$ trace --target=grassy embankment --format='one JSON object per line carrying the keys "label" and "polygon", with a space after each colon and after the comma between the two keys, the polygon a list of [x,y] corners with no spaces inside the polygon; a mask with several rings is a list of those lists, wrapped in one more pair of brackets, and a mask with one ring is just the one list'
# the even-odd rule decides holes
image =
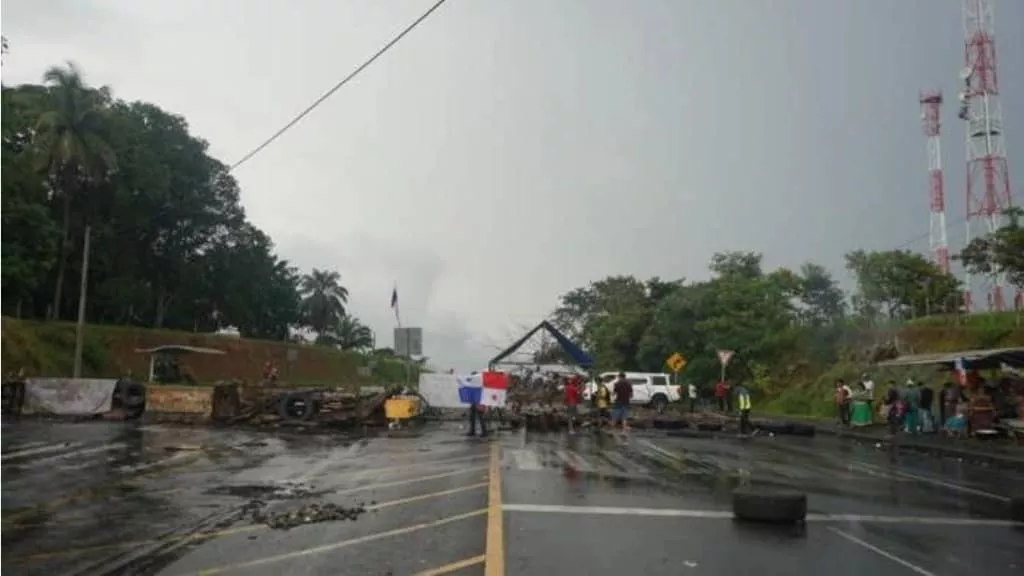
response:
{"label": "grassy embankment", "polygon": [[[211,383],[219,380],[240,379],[249,382],[259,382],[264,362],[271,360],[278,366],[281,380],[299,386],[329,386],[403,383],[405,376],[405,365],[397,360],[377,360],[369,376],[359,375],[359,368],[369,365],[369,357],[355,352],[345,352],[311,345],[244,339],[227,336],[121,326],[88,325],[83,350],[83,377],[115,377],[131,375],[140,380],[148,376],[149,356],[135,350],[170,344],[186,345],[223,350],[224,355],[189,354],[182,357],[182,366],[200,383]],[[2,368],[5,375],[23,368],[28,376],[70,376],[72,372],[75,331],[74,323],[25,321],[4,317],[2,321]],[[289,350],[294,350],[293,361],[288,362]],[[419,377],[414,371],[413,382]]]}
{"label": "grassy embankment", "polygon": [[[877,368],[870,360],[869,350],[895,345],[901,355],[949,352],[977,349],[1024,346],[1024,329],[1019,313],[1008,312],[976,315],[962,317],[932,316],[893,326],[846,330],[836,338],[836,358],[826,363],[816,363],[805,353],[793,355],[768,368],[753,386],[760,396],[758,409],[761,413],[831,417],[834,412],[833,396],[834,382],[841,377],[850,383],[858,381],[862,373],[869,372],[878,386],[883,387],[889,379],[902,383],[909,377],[933,386],[939,386],[950,377],[931,366],[907,368]],[[807,351],[815,346],[816,342],[807,342]]]}

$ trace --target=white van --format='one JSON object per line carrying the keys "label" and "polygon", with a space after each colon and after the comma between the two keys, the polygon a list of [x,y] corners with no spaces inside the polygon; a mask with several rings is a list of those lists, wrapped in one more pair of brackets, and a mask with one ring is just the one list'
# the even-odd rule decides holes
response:
{"label": "white van", "polygon": [[[649,405],[660,411],[670,402],[678,402],[680,398],[680,386],[671,384],[671,375],[664,373],[625,372],[625,376],[633,385],[632,405]],[[599,381],[605,384],[613,394],[614,384],[618,377],[619,372],[604,372],[598,377]],[[587,382],[584,392],[584,399],[589,401],[596,390],[596,381]]]}

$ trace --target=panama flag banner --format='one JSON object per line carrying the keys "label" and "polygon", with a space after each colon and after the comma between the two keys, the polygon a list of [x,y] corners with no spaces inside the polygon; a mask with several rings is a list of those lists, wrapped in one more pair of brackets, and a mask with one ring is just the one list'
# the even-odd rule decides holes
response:
{"label": "panama flag banner", "polygon": [[465,404],[476,404],[493,407],[504,407],[506,403],[508,384],[509,379],[507,374],[500,372],[492,372],[488,371],[464,376],[458,376],[458,388],[460,401]]}

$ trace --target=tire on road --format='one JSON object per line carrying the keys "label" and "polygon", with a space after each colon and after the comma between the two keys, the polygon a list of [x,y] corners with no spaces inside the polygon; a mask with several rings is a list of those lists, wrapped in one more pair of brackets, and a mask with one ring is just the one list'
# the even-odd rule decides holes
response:
{"label": "tire on road", "polygon": [[758,429],[763,433],[771,433],[777,435],[787,435],[793,433],[792,425],[790,423],[775,421],[762,420],[753,423],[753,427]]}
{"label": "tire on road", "polygon": [[711,439],[715,437],[713,432],[683,428],[683,429],[668,430],[665,435],[669,437],[691,438],[696,439]]}
{"label": "tire on road", "polygon": [[116,392],[120,400],[122,407],[126,409],[134,409],[144,406],[146,401],[146,391],[144,386],[138,382],[127,379],[120,379],[116,385]]}
{"label": "tire on road", "polygon": [[807,512],[807,501],[806,494],[799,492],[779,492],[743,488],[733,491],[733,515],[736,520],[751,522],[782,524],[792,524],[804,522]]}
{"label": "tire on road", "polygon": [[696,424],[696,428],[698,431],[711,432],[717,432],[723,430],[724,426],[721,422],[700,422]]}
{"label": "tire on road", "polygon": [[1008,504],[1010,520],[1015,522],[1024,523],[1024,496],[1011,497]]}
{"label": "tire on road", "polygon": [[789,423],[790,429],[790,434],[797,436],[808,437],[814,437],[816,433],[816,428],[812,425],[794,422]]}
{"label": "tire on road", "polygon": [[651,407],[659,414],[663,413],[668,404],[668,397],[664,394],[658,393],[653,396],[651,400]]}
{"label": "tire on road", "polygon": [[313,418],[319,411],[319,403],[314,394],[307,392],[290,392],[282,396],[279,401],[278,408],[278,414],[283,420],[290,421],[307,421]]}

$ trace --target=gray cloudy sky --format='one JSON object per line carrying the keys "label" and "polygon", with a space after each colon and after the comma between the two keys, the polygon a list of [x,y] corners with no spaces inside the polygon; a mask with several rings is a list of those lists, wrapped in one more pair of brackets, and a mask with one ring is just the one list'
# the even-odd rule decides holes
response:
{"label": "gray cloudy sky", "polygon": [[[963,129],[953,105],[964,54],[959,0],[450,0],[432,18],[279,141],[237,171],[249,217],[274,237],[281,253],[301,267],[337,268],[352,293],[352,308],[388,342],[393,321],[388,305],[392,282],[397,281],[405,322],[424,326],[426,352],[438,366],[477,367],[522,326],[538,322],[567,290],[608,274],[703,278],[712,252],[733,249],[762,250],[769,264],[795,266],[810,258],[843,275],[842,254],[855,247],[889,249],[927,231],[926,157],[916,104],[919,88],[942,87],[950,101],[943,111],[949,219],[963,218]],[[235,161],[366,58],[434,0],[175,0],[4,0],[1,27],[12,45],[3,70],[6,83],[37,82],[47,65],[76,60],[93,84],[109,84],[120,98],[148,100],[184,116],[224,162]],[[997,44],[1012,182],[1024,182],[1024,1],[996,0]],[[951,246],[962,244],[962,225],[951,226]]]}

